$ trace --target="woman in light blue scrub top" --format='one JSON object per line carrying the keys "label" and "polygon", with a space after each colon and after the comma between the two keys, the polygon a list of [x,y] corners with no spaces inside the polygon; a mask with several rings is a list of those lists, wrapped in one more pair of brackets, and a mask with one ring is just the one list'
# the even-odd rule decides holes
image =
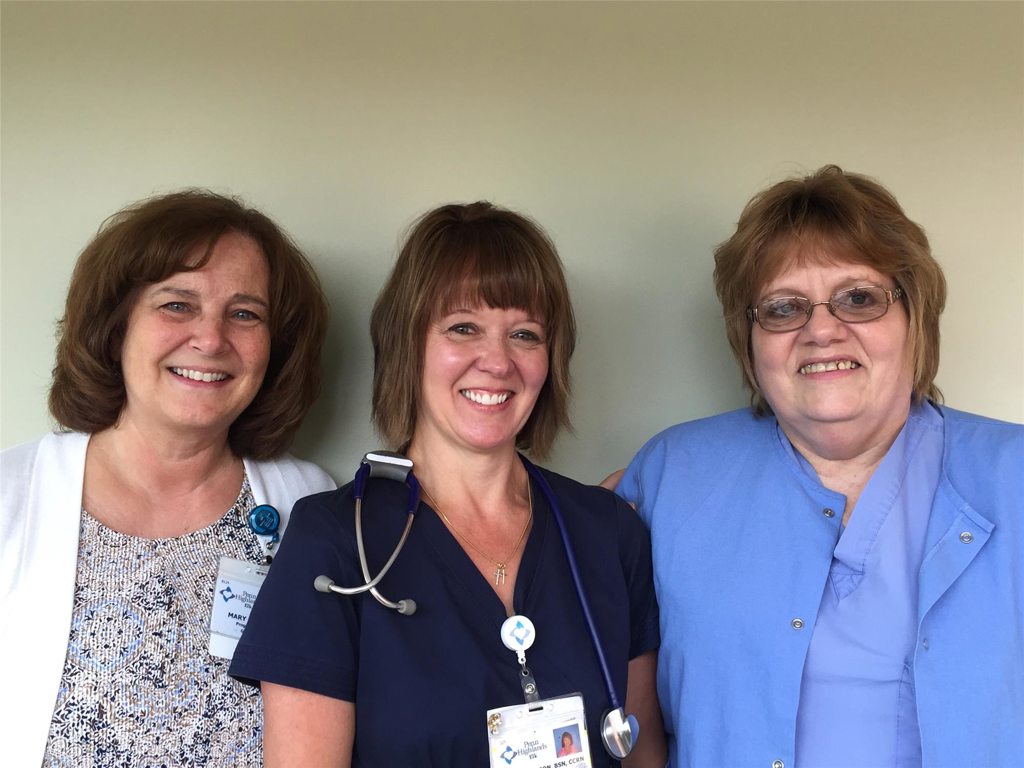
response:
{"label": "woman in light blue scrub top", "polygon": [[890,192],[871,179],[829,165],[808,176],[778,183],[751,199],[733,235],[715,251],[715,280],[730,343],[753,395],[751,408],[671,427],[643,446],[617,486],[651,528],[662,637],[657,678],[674,766],[1014,766],[1024,765],[1024,427],[948,409],[934,382],[939,360],[939,317],[947,295],[944,277],[921,228],[908,218]]}

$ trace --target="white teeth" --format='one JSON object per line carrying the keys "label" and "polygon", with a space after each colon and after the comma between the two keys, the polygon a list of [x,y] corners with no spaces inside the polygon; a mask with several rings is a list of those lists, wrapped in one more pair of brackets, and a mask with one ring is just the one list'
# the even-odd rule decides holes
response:
{"label": "white teeth", "polygon": [[196,381],[209,382],[222,381],[228,378],[227,374],[221,373],[203,372],[190,369],[178,368],[176,367],[171,369],[175,374]]}
{"label": "white teeth", "polygon": [[498,405],[503,403],[510,397],[509,393],[492,394],[470,390],[461,390],[460,393],[468,399],[476,403],[484,405]]}
{"label": "white teeth", "polygon": [[855,369],[861,367],[858,363],[847,360],[840,361],[831,361],[824,363],[814,363],[803,366],[798,370],[801,375],[813,373],[820,373],[830,371]]}

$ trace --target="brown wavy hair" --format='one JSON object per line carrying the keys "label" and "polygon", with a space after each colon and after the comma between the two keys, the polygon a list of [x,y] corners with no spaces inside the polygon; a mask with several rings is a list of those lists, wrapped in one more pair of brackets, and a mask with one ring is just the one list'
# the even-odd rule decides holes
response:
{"label": "brown wavy hair", "polygon": [[269,265],[269,304],[270,360],[257,396],[229,428],[228,442],[235,456],[257,459],[271,459],[286,450],[321,388],[320,358],[327,326],[327,303],[313,267],[290,238],[269,217],[234,198],[195,188],[135,202],[107,219],[79,257],[71,279],[63,317],[58,324],[58,343],[49,400],[50,413],[65,430],[98,432],[116,425],[127,399],[119,359],[130,313],[143,287],[179,273],[199,269],[207,263],[219,238],[230,231],[248,235],[258,244]]}
{"label": "brown wavy hair", "polygon": [[715,250],[714,281],[722,307],[729,343],[741,366],[745,383],[752,390],[752,408],[761,415],[771,411],[756,380],[751,344],[752,323],[746,311],[756,303],[763,287],[799,259],[817,258],[814,253],[868,266],[893,279],[906,295],[903,301],[909,316],[909,346],[914,366],[913,400],[918,403],[925,399],[941,402],[941,393],[934,381],[939,365],[939,318],[946,301],[946,281],[922,228],[909,219],[893,195],[877,182],[863,175],[846,172],[835,165],[828,165],[811,174],[778,183],[752,198],[741,214],[735,233]]}
{"label": "brown wavy hair", "polygon": [[414,223],[394,267],[372,310],[370,331],[374,350],[373,420],[380,435],[392,449],[405,450],[412,439],[418,417],[427,330],[430,322],[460,304],[525,309],[543,320],[548,340],[549,372],[530,417],[517,437],[517,447],[542,458],[548,454],[560,429],[571,428],[568,407],[571,390],[569,363],[576,341],[576,325],[561,261],[551,240],[535,222],[522,215],[484,201],[470,204],[448,204],[430,211]]}

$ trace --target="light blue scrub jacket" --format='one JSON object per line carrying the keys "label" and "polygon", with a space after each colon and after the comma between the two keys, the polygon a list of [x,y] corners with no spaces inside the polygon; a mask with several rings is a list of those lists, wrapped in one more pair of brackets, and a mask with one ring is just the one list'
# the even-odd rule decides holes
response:
{"label": "light blue scrub jacket", "polygon": [[[825,489],[784,454],[773,417],[758,418],[746,409],[672,427],[648,441],[630,465],[617,490],[634,503],[651,530],[656,589],[660,605],[662,642],[659,654],[658,689],[669,734],[672,766],[747,766],[794,768],[796,716],[804,661],[840,529],[844,497]],[[924,766],[1024,766],[1024,427],[941,407],[944,424],[944,465],[931,511],[919,581],[918,634],[913,664]],[[834,712],[836,727],[842,728],[843,712]]]}

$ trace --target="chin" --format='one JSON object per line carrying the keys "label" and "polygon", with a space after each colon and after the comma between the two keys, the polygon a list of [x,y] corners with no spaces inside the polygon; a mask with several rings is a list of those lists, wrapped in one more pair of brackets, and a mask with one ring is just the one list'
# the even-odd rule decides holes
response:
{"label": "chin", "polygon": [[234,421],[234,417],[227,417],[222,414],[213,415],[205,414],[199,415],[195,414],[190,417],[181,418],[176,425],[182,430],[213,431],[227,430]]}
{"label": "chin", "polygon": [[808,421],[824,424],[838,424],[851,422],[855,422],[861,418],[864,413],[858,409],[842,409],[830,408],[811,411],[801,414],[801,418]]}
{"label": "chin", "polygon": [[824,421],[841,421],[858,418],[867,412],[869,403],[865,402],[858,396],[856,399],[850,398],[829,398],[805,403],[799,410],[800,414],[805,418]]}
{"label": "chin", "polygon": [[490,437],[479,436],[465,437],[465,444],[474,450],[485,453],[496,452],[507,450],[515,451],[515,436],[510,437],[506,436]]}

